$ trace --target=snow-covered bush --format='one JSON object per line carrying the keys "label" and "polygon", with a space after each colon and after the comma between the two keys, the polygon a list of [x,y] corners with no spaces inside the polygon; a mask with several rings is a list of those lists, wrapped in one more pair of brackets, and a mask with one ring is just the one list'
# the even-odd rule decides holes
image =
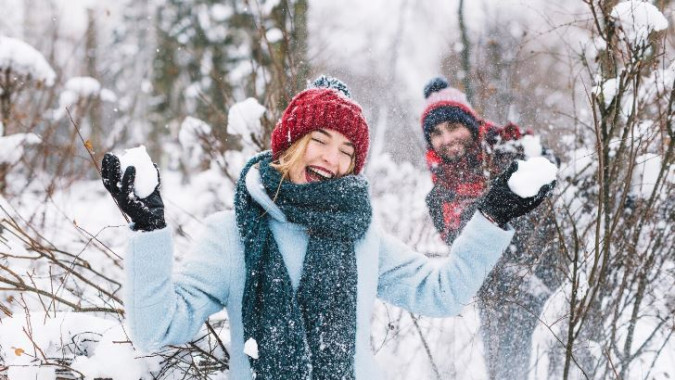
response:
{"label": "snow-covered bush", "polygon": [[672,52],[668,51],[662,31],[668,27],[665,16],[652,4],[635,0],[628,0],[609,7],[595,1],[586,3],[593,8],[589,39],[597,41],[597,50],[585,53],[578,62],[583,68],[585,78],[576,85],[581,89],[591,89],[586,102],[580,102],[574,132],[563,140],[568,152],[562,157],[561,176],[557,198],[558,221],[566,267],[561,269],[568,280],[548,304],[538,335],[547,337],[548,343],[538,342],[539,357],[536,375],[567,379],[644,378],[668,378],[673,376],[672,364],[675,342],[670,338],[675,325],[670,317],[675,311],[673,297],[667,295],[672,287],[675,245],[673,216],[675,185],[675,131],[673,120],[675,97]]}

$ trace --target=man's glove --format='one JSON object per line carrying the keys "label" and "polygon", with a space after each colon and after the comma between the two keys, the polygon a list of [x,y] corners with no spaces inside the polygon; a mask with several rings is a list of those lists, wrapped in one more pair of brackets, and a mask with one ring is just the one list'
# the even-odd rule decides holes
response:
{"label": "man's glove", "polygon": [[158,185],[150,195],[143,199],[139,199],[134,192],[134,183],[136,172],[135,167],[131,166],[127,167],[122,178],[120,161],[114,154],[106,153],[103,159],[101,172],[103,184],[115,200],[122,211],[129,216],[133,223],[131,227],[133,230],[150,231],[166,227],[166,223],[164,217],[164,206],[159,191],[159,171],[157,171],[158,181]]}
{"label": "man's glove", "polygon": [[527,198],[523,198],[514,193],[508,186],[508,181],[512,174],[518,170],[518,162],[514,160],[509,167],[496,178],[492,183],[490,188],[483,197],[479,200],[478,208],[485,216],[494,220],[498,225],[503,227],[512,219],[524,215],[537,207],[552,190],[555,186],[556,182],[554,181],[541,187],[537,195]]}

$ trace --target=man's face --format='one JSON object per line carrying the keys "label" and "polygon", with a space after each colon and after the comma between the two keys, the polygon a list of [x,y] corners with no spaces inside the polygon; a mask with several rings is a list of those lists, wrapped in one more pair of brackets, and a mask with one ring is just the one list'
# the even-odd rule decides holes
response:
{"label": "man's face", "polygon": [[473,143],[473,138],[469,129],[461,123],[457,123],[443,122],[435,126],[430,135],[430,140],[432,147],[442,158],[448,162],[456,162],[464,156]]}

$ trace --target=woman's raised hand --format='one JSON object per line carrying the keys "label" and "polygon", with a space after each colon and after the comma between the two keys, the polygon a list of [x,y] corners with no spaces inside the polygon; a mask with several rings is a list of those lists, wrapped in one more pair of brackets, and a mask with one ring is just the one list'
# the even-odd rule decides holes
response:
{"label": "woman's raised hand", "polygon": [[127,167],[122,178],[120,161],[114,154],[106,153],[102,162],[102,169],[101,173],[104,187],[108,190],[117,203],[119,207],[132,221],[131,228],[135,230],[148,231],[164,228],[166,224],[164,217],[164,206],[159,191],[160,176],[155,163],[155,168],[157,172],[158,184],[150,195],[144,198],[138,198],[134,191],[134,183],[136,174],[136,170],[134,166]]}

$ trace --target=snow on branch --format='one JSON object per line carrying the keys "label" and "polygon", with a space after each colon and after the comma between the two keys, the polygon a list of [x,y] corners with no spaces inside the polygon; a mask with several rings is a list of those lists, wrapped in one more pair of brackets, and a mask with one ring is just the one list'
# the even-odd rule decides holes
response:
{"label": "snow on branch", "polygon": [[8,37],[0,36],[0,70],[4,71],[9,70],[16,74],[32,78],[43,83],[48,86],[53,86],[56,76],[55,72],[45,59],[43,55],[31,46],[20,40]]}
{"label": "snow on branch", "polygon": [[32,133],[17,133],[11,135],[0,137],[0,164],[7,164],[12,165],[19,161],[23,156],[25,146],[35,145],[41,143],[41,139],[36,135]]}
{"label": "snow on branch", "polygon": [[622,27],[626,37],[630,43],[636,46],[647,45],[649,34],[667,29],[668,25],[668,21],[660,11],[652,4],[638,0],[630,0],[618,4],[612,9],[611,16],[617,20]]}
{"label": "snow on branch", "polygon": [[64,90],[60,95],[59,100],[59,107],[54,113],[54,118],[58,120],[65,116],[66,112],[66,108],[77,104],[80,99],[86,99],[99,98],[103,101],[111,102],[115,102],[117,99],[116,95],[110,90],[102,87],[97,79],[90,77],[72,77],[65,83]]}
{"label": "snow on branch", "polygon": [[235,104],[230,109],[228,115],[228,132],[232,134],[240,135],[242,139],[242,144],[246,153],[254,153],[259,151],[259,144],[263,131],[260,119],[266,111],[266,108],[259,103],[255,98],[249,98]]}

